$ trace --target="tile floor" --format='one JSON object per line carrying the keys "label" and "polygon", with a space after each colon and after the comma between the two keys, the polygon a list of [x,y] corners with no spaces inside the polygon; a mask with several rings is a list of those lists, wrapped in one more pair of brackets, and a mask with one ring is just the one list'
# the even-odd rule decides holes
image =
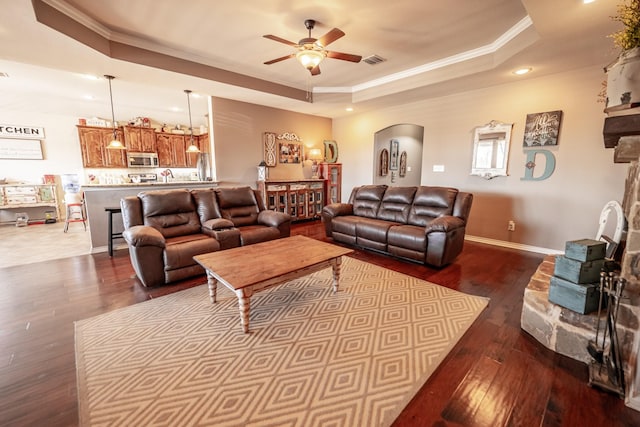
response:
{"label": "tile floor", "polygon": [[67,234],[63,232],[65,222],[57,222],[52,224],[31,224],[27,226],[19,227],[12,225],[0,225],[0,268],[80,255],[89,254],[91,250],[89,226],[85,232],[82,223],[70,223]]}

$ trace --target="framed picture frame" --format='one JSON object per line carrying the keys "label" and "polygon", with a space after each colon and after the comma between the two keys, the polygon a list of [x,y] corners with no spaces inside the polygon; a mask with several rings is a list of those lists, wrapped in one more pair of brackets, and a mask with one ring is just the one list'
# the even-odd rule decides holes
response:
{"label": "framed picture frame", "polygon": [[379,175],[382,176],[387,176],[389,171],[389,153],[387,149],[383,148],[380,153],[379,162]]}
{"label": "framed picture frame", "polygon": [[399,165],[399,175],[400,177],[404,177],[406,176],[407,168],[407,155],[406,151],[403,151],[400,156]]}
{"label": "framed picture frame", "polygon": [[390,149],[389,156],[390,154],[389,165],[389,169],[392,170],[398,170],[399,164],[399,141],[394,139],[393,138],[390,142]]}
{"label": "framed picture frame", "polygon": [[559,132],[562,118],[562,110],[528,114],[526,119],[523,142],[523,148],[547,146],[554,146],[558,145]]}
{"label": "framed picture frame", "polygon": [[279,164],[297,164],[302,162],[303,156],[302,148],[302,144],[291,142],[279,142]]}

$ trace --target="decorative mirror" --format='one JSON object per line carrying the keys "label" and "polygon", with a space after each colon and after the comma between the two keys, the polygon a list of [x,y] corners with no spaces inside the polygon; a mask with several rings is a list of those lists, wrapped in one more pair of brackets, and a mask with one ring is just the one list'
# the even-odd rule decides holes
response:
{"label": "decorative mirror", "polygon": [[495,121],[491,122],[483,126],[476,127],[474,133],[474,145],[471,174],[472,175],[480,176],[486,179],[490,179],[500,176],[507,176],[508,153],[509,149],[511,132],[513,124],[503,123]]}

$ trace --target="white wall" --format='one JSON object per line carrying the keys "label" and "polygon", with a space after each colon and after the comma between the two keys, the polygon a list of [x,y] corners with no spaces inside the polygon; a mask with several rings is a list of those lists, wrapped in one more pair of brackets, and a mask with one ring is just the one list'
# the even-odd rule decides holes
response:
{"label": "white wall", "polygon": [[44,174],[60,175],[69,173],[82,175],[83,171],[81,155],[76,127],[77,117],[73,117],[48,114],[40,114],[32,112],[2,110],[2,124],[24,125],[44,127],[45,133],[45,138],[42,142],[44,160],[10,160],[0,159],[0,178],[6,177],[12,181],[23,181],[27,183],[40,183]]}
{"label": "white wall", "polygon": [[[561,251],[566,241],[595,236],[602,207],[609,200],[621,201],[628,164],[613,164],[613,150],[604,148],[602,133],[604,119],[603,104],[597,102],[597,95],[605,77],[601,67],[592,67],[551,76],[538,78],[422,101],[333,120],[333,133],[340,150],[340,160],[343,164],[343,198],[348,197],[353,186],[372,183],[374,171],[374,135],[376,131],[398,123],[413,123],[424,127],[424,145],[421,184],[454,187],[474,193],[474,201],[467,230],[469,235]],[[527,114],[562,109],[563,115],[558,146],[551,149],[556,158],[556,169],[551,177],[542,181],[523,181],[526,157],[523,147],[523,131]],[[514,123],[509,158],[508,176],[489,180],[469,175],[473,145],[473,128],[492,120]],[[445,165],[445,173],[432,172],[433,164]],[[507,232],[508,220],[516,221],[516,232]],[[535,171],[534,176],[542,174],[541,164]]]}

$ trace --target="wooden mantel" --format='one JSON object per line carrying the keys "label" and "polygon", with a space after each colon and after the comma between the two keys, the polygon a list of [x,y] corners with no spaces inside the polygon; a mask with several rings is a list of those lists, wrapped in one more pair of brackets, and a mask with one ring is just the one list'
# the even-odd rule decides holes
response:
{"label": "wooden mantel", "polygon": [[614,159],[614,163],[627,163],[631,161],[636,160],[640,157],[640,111],[639,114],[630,114],[611,116],[606,118],[604,123],[603,134],[605,148],[615,148]]}

